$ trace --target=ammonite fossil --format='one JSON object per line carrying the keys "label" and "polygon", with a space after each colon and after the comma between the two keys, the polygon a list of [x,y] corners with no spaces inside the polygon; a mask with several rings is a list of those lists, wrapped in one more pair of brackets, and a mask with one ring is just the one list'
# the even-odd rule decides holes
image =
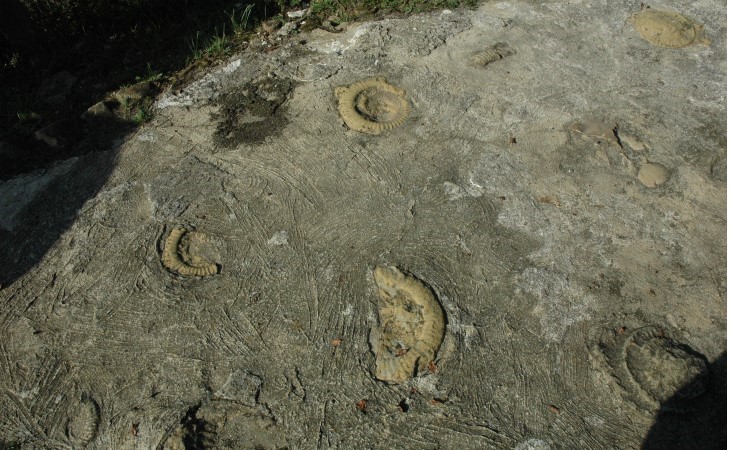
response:
{"label": "ammonite fossil", "polygon": [[435,358],[444,337],[445,325],[445,317],[442,307],[431,289],[415,277],[403,273],[393,266],[378,266],[372,271],[379,295],[379,317],[380,329],[375,339],[373,347],[376,358],[375,377],[380,380],[391,382],[402,382],[424,371]]}
{"label": "ammonite fossil", "polygon": [[388,84],[385,78],[379,77],[363,80],[349,86],[341,86],[336,88],[335,93],[338,100],[338,109],[343,120],[350,129],[357,131],[376,135],[403,124],[410,113],[410,106],[404,91]]}
{"label": "ammonite fossil", "polygon": [[164,266],[169,270],[182,276],[195,277],[202,277],[212,275],[218,273],[218,266],[203,255],[199,254],[200,249],[205,246],[209,241],[206,235],[202,233],[194,231],[190,231],[183,227],[178,226],[172,229],[164,243],[161,259]]}

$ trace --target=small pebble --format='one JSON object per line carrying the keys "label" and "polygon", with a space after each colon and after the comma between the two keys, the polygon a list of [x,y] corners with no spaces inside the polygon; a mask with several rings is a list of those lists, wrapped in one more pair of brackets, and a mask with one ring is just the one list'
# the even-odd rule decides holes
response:
{"label": "small pebble", "polygon": [[669,177],[669,170],[663,165],[656,163],[647,163],[641,167],[638,173],[638,178],[641,183],[650,188],[655,188],[665,183]]}

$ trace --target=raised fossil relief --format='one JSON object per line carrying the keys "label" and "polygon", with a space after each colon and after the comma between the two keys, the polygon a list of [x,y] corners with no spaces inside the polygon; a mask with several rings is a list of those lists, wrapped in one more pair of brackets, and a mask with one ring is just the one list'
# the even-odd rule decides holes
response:
{"label": "raised fossil relief", "polygon": [[427,370],[435,359],[444,337],[445,325],[445,316],[440,303],[431,289],[415,277],[404,273],[392,266],[377,266],[373,272],[373,277],[378,289],[379,301],[379,332],[374,333],[373,350],[376,358],[375,377],[380,380],[389,382],[400,383]]}
{"label": "raised fossil relief", "polygon": [[96,435],[99,422],[99,407],[93,399],[89,398],[83,398],[80,402],[69,418],[66,427],[66,433],[74,448],[84,448],[93,440]]}
{"label": "raised fossil relief", "polygon": [[411,108],[404,91],[392,85],[388,84],[385,78],[378,77],[360,81],[349,86],[340,86],[335,89],[335,94],[338,100],[338,109],[343,120],[350,129],[357,131],[376,135],[401,125],[404,123],[410,112]]}
{"label": "raised fossil relief", "polygon": [[658,10],[647,8],[633,14],[629,19],[634,26],[637,32],[646,40],[653,45],[670,48],[680,48],[695,44],[709,44],[710,41],[704,36],[703,26],[684,16],[674,12]]}
{"label": "raised fossil relief", "polygon": [[494,62],[501,60],[508,56],[515,54],[515,51],[504,42],[499,42],[485,49],[472,54],[468,60],[471,65],[478,67],[484,67]]}
{"label": "raised fossil relief", "polygon": [[178,226],[172,229],[165,241],[161,259],[164,266],[170,271],[183,276],[194,277],[202,277],[217,274],[219,269],[217,264],[213,262],[205,255],[208,251],[210,246],[209,238],[203,233],[195,231],[190,231],[183,227]]}
{"label": "raised fossil relief", "polygon": [[709,378],[710,374],[707,359],[688,345],[679,341],[670,335],[670,331],[654,326],[646,326],[624,333],[614,343],[607,346],[605,351],[616,378],[627,393],[626,397],[638,406],[651,410],[665,410],[677,412],[687,412],[695,409],[701,401],[709,387]]}

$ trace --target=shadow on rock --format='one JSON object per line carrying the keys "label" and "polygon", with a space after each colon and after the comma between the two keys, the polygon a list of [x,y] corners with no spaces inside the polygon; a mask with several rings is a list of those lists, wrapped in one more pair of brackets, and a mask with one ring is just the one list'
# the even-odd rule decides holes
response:
{"label": "shadow on rock", "polygon": [[117,145],[132,128],[132,124],[112,117],[96,117],[78,121],[86,130],[86,136],[74,144],[74,155],[43,167],[0,182],[0,281],[0,287],[7,288],[36,265],[64,232],[72,226],[79,211],[86,201],[94,197],[106,182],[116,165]]}
{"label": "shadow on rock", "polygon": [[[648,450],[691,449],[706,450],[726,448],[726,417],[727,409],[726,388],[727,370],[726,353],[723,353],[719,358],[709,365],[709,374],[702,374],[688,383],[671,398],[661,404],[661,408],[641,448]],[[672,405],[685,400],[689,391],[695,393],[698,385],[704,386],[705,390],[701,395],[703,399],[694,410],[680,413],[673,410]]]}

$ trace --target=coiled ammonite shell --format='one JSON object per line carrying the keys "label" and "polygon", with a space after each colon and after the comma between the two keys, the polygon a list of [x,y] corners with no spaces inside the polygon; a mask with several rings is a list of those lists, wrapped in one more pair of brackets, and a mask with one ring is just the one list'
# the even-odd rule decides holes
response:
{"label": "coiled ammonite shell", "polygon": [[707,359],[688,345],[676,339],[670,331],[660,327],[646,326],[621,335],[616,343],[607,347],[606,352],[616,378],[626,392],[626,397],[635,404],[648,410],[663,410],[684,413],[700,408],[710,387],[710,371]]}
{"label": "coiled ammonite shell", "polygon": [[445,317],[441,305],[429,287],[415,277],[404,273],[392,266],[377,266],[373,272],[373,277],[378,289],[379,297],[379,317],[380,329],[373,347],[376,359],[375,375],[377,379],[389,382],[400,383],[423,372],[435,359],[444,337],[445,327]]}
{"label": "coiled ammonite shell", "polygon": [[378,77],[360,81],[349,86],[341,86],[336,88],[335,93],[338,100],[338,109],[343,120],[350,129],[368,134],[380,134],[385,130],[389,130],[404,123],[410,112],[410,106],[404,91],[388,84],[385,78]]}
{"label": "coiled ammonite shell", "polygon": [[161,256],[162,264],[169,270],[180,275],[190,277],[201,277],[218,274],[218,265],[204,256],[197,253],[207,243],[208,239],[206,235],[202,233],[188,230],[179,226],[172,229],[164,243],[164,247]]}

